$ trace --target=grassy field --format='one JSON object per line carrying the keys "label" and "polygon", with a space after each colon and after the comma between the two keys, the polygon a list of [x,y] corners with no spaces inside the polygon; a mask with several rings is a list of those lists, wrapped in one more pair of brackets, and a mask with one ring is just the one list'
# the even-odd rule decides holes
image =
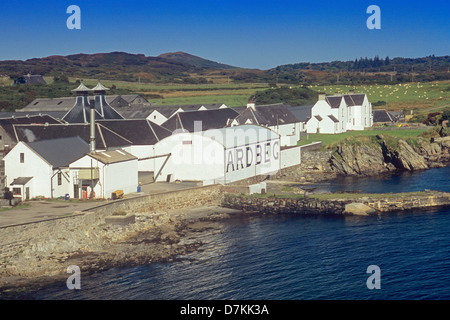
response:
{"label": "grassy field", "polygon": [[[343,93],[348,93],[352,90],[356,92],[367,93],[370,102],[377,105],[373,109],[404,110],[410,115],[411,111],[420,118],[431,112],[441,111],[446,108],[450,107],[450,81],[439,81],[441,82],[413,83],[385,85],[334,85],[322,86],[314,85],[309,87],[318,92],[324,92],[328,94]],[[212,103],[224,103],[230,106],[242,106],[246,104],[250,96],[254,95],[257,91],[269,89],[268,84],[264,83],[238,83],[230,81],[223,81],[219,83],[197,84],[162,84],[143,82],[133,82],[110,80],[100,80],[107,87],[115,86],[119,89],[126,89],[145,95],[158,95],[164,97],[160,99],[151,99],[151,102],[159,104],[189,104]],[[94,79],[86,79],[82,81],[89,87],[95,86],[98,80]],[[52,82],[53,78],[45,78],[48,83]],[[69,79],[73,82],[77,79]]]}
{"label": "grassy field", "polygon": [[347,93],[352,90],[356,92],[367,93],[369,100],[372,104],[379,104],[373,109],[404,110],[407,115],[412,114],[417,119],[424,119],[428,113],[435,112],[441,112],[445,109],[450,107],[450,81],[438,81],[440,82],[414,83],[416,82],[391,85],[363,85],[355,86],[345,85],[323,86],[311,86],[310,88],[314,90],[324,92],[328,94],[343,93]]}
{"label": "grassy field", "polygon": [[[416,83],[410,83],[391,85],[365,85],[355,86],[345,85],[341,86],[337,85],[331,86],[311,86],[311,89],[324,92],[328,94],[341,93],[347,93],[351,90],[358,92],[362,92],[367,94],[369,99],[372,103],[379,101],[387,102],[388,108],[390,104],[406,103],[418,101],[427,102],[427,100],[444,101],[450,99],[450,81],[442,81],[440,82]],[[384,108],[385,104],[379,107]]]}
{"label": "grassy field", "polygon": [[155,103],[159,105],[175,105],[198,104],[204,104],[223,103],[230,107],[244,106],[247,104],[249,97],[248,95],[200,95],[196,96],[192,96],[188,97],[184,96],[159,99],[151,99],[151,102]]}
{"label": "grassy field", "polygon": [[324,148],[325,147],[337,143],[340,141],[350,137],[359,136],[374,136],[378,134],[386,135],[398,138],[404,138],[404,139],[417,137],[418,136],[429,128],[418,128],[416,129],[403,129],[381,130],[351,131],[339,134],[310,134],[302,140],[298,142],[298,145],[305,145],[317,141],[321,141]]}
{"label": "grassy field", "polygon": [[[115,84],[116,88],[133,90],[131,91],[144,95],[158,95],[164,97],[159,99],[152,98],[150,101],[160,105],[170,105],[223,103],[230,107],[237,106],[243,106],[247,104],[249,97],[253,95],[259,90],[263,90],[268,89],[268,85],[264,83],[219,83],[197,84],[165,84],[145,83],[118,81],[101,80],[102,84],[109,88]],[[82,82],[87,86],[91,87],[96,85],[97,80],[89,79]]]}

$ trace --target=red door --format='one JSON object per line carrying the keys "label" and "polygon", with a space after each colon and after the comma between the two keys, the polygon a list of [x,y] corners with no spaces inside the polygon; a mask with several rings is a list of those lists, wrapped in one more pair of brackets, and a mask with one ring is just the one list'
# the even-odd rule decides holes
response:
{"label": "red door", "polygon": [[82,188],[82,199],[88,199],[88,193],[87,188],[88,187],[84,186]]}

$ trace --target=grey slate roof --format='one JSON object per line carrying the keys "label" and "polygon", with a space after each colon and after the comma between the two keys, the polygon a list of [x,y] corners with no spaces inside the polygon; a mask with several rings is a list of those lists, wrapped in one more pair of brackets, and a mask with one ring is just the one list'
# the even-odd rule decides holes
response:
{"label": "grey slate roof", "polygon": [[201,122],[202,131],[213,129],[223,128],[227,126],[230,120],[231,120],[238,116],[237,112],[231,108],[225,108],[221,109],[204,110],[196,111],[190,111],[182,112],[178,113],[161,125],[172,132],[179,129],[183,129],[193,133],[195,129],[195,122]]}
{"label": "grey slate roof", "polygon": [[55,168],[64,167],[68,167],[70,163],[78,159],[84,155],[89,152],[89,145],[83,140],[79,137],[71,137],[67,138],[61,138],[49,140],[45,140],[34,142],[30,142],[26,144]]}
{"label": "grey slate roof", "polygon": [[45,114],[35,115],[31,115],[33,116],[21,114],[20,116],[12,116],[8,117],[0,118],[0,125],[4,126],[5,125],[26,124],[46,124],[44,123],[52,124],[56,124],[63,123],[51,116]]}
{"label": "grey slate roof", "polygon": [[71,97],[51,98],[38,98],[33,101],[23,108],[18,110],[18,112],[31,112],[54,111],[67,111],[71,109],[74,105],[76,100],[75,96]]}
{"label": "grey slate roof", "polygon": [[213,110],[218,109],[224,104],[220,103],[215,104],[203,104],[181,105],[155,105],[142,107],[138,106],[121,109],[119,111],[124,118],[136,119],[137,118],[145,118],[149,116],[152,112],[156,110],[168,119],[175,114],[178,110],[189,111],[198,111],[202,106],[208,110]]}
{"label": "grey slate roof", "polygon": [[[37,98],[23,108],[16,111],[23,112],[32,112],[55,111],[68,111],[75,105],[76,101],[76,95],[70,97],[50,98]],[[148,104],[148,101],[143,97],[139,95],[105,95],[106,101],[114,107],[125,107],[135,99],[138,97],[140,97],[146,101],[144,104]]]}
{"label": "grey slate roof", "polygon": [[255,106],[255,111],[252,107],[247,108],[240,113],[235,119],[240,125],[246,124],[247,120],[251,120],[251,124],[273,126],[280,125],[297,122],[297,118],[293,115],[289,109],[290,106],[280,103],[279,104],[265,105]]}
{"label": "grey slate roof", "polygon": [[15,178],[10,185],[24,185],[30,181],[33,177],[18,177],[20,178]]}
{"label": "grey slate roof", "polygon": [[134,106],[132,107],[127,107],[117,108],[118,112],[121,114],[124,119],[146,119],[154,110],[154,108],[150,107],[138,107]]}
{"label": "grey slate roof", "polygon": [[328,96],[325,98],[328,104],[333,108],[339,108],[340,105],[343,97],[341,96]]}
{"label": "grey slate roof", "polygon": [[302,106],[292,106],[288,108],[292,114],[296,117],[299,122],[307,122],[307,120],[311,118],[311,114],[312,107],[315,105],[306,105]]}
{"label": "grey slate roof", "polygon": [[343,96],[347,105],[349,106],[362,105],[364,101],[364,99],[366,95],[364,94],[347,94]]}
{"label": "grey slate roof", "polygon": [[[51,125],[14,125],[14,137],[16,137],[17,142],[22,141],[26,143],[47,140],[51,140],[59,138],[79,137],[87,143],[90,141],[90,124],[55,124]],[[96,123],[95,128],[96,147],[99,149],[107,149],[128,146],[132,145],[132,142],[114,132],[98,123]]]}
{"label": "grey slate roof", "polygon": [[95,119],[123,119],[123,117],[112,107],[108,104],[104,95],[96,95],[94,98],[94,102],[90,102],[86,99],[88,97],[77,97],[76,102],[72,109],[67,112],[67,114],[61,119],[69,123],[86,123],[90,122],[90,107],[93,103],[95,108]]}
{"label": "grey slate roof", "polygon": [[60,120],[66,113],[66,111],[49,111],[45,112],[37,111],[33,111],[29,112],[0,112],[0,118],[19,117],[41,116],[47,115],[52,117],[55,119]]}
{"label": "grey slate roof", "polygon": [[403,121],[404,119],[404,115],[403,111],[397,111],[377,110],[373,110],[372,112],[373,118],[373,122],[383,123],[384,122],[394,122]]}
{"label": "grey slate roof", "polygon": [[372,115],[373,113],[373,122],[393,122],[393,120],[389,114],[386,110],[373,110]]}
{"label": "grey slate roof", "polygon": [[156,110],[167,118],[173,115],[181,107],[175,106],[149,106],[145,107],[135,106],[125,107],[118,109],[119,113],[126,119],[144,119],[148,117],[152,112]]}
{"label": "grey slate roof", "polygon": [[173,133],[167,129],[156,124],[148,120],[144,119],[127,119],[123,120],[100,120],[96,122],[128,140],[134,145],[153,145],[159,141],[171,135]]}
{"label": "grey slate roof", "polygon": [[26,124],[30,125],[45,124],[61,124],[62,122],[48,115],[40,115],[26,116],[22,114],[19,116],[12,116],[4,118],[0,118],[0,125],[3,129],[11,138],[15,139],[15,134],[14,125],[21,125]]}
{"label": "grey slate roof", "polygon": [[123,108],[131,106],[131,105],[135,105],[139,107],[145,107],[150,106],[150,102],[144,97],[142,95],[136,94],[132,94],[128,95],[110,95],[106,96],[108,103],[115,108]]}
{"label": "grey slate roof", "polygon": [[339,95],[327,96],[325,97],[325,101],[333,108],[339,108],[341,102],[343,98],[347,106],[359,106],[363,104],[366,94],[345,94],[343,95]]}

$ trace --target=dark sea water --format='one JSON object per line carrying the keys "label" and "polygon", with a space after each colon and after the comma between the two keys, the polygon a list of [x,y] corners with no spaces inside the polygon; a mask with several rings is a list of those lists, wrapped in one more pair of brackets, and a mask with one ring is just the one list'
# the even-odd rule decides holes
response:
{"label": "dark sea water", "polygon": [[[47,287],[27,297],[33,299],[155,299],[172,300],[176,299],[215,300],[278,300],[345,299],[355,300],[378,299],[450,299],[450,209],[442,209],[365,217],[335,217],[265,216],[236,218],[226,222],[225,231],[217,234],[205,233],[202,239],[205,243],[202,251],[191,254],[181,261],[163,264],[153,264],[130,268],[114,269],[88,276],[81,276],[81,290],[68,290],[65,282]],[[320,186],[324,190],[359,190],[365,192],[405,192],[429,189],[433,190],[450,191],[450,168],[441,168],[420,172],[373,179],[340,179]],[[380,268],[380,289],[369,289],[366,283],[371,274],[366,271],[371,264]]]}

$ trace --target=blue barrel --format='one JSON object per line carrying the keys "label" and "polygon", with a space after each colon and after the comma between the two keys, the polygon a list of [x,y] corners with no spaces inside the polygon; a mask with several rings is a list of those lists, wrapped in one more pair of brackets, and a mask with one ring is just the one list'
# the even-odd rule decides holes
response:
{"label": "blue barrel", "polygon": [[69,200],[69,194],[65,194],[65,200]]}

